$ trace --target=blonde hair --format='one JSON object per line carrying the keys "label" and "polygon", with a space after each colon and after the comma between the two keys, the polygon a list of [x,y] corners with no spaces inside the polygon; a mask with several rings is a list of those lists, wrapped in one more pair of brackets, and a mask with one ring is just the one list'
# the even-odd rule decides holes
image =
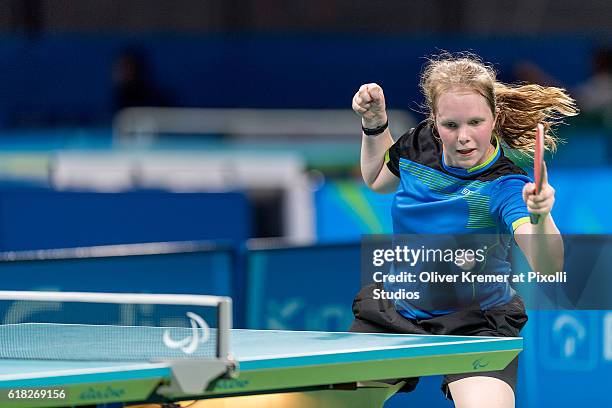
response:
{"label": "blonde hair", "polygon": [[505,145],[524,153],[533,153],[535,145],[536,125],[543,122],[545,129],[545,147],[554,153],[560,140],[552,131],[553,127],[561,123],[564,117],[573,116],[578,114],[574,99],[570,97],[564,89],[530,84],[505,84],[496,80],[496,72],[492,67],[484,63],[476,55],[464,53],[456,55],[444,53],[428,60],[421,77],[420,87],[425,97],[428,119],[435,125],[436,106],[441,94],[449,89],[458,87],[471,89],[484,97],[494,117],[498,114],[494,130]]}

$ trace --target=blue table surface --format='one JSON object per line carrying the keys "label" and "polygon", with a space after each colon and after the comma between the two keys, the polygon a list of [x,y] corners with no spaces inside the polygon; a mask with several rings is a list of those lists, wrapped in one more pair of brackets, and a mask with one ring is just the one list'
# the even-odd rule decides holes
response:
{"label": "blue table surface", "polygon": [[[0,386],[7,386],[7,382],[32,378],[76,376],[96,372],[107,376],[150,371],[144,376],[150,376],[152,372],[163,375],[169,375],[169,363],[165,363],[156,353],[166,353],[159,328],[105,326],[101,328],[77,325],[41,325],[23,324],[17,325],[0,326],[0,341],[2,357],[0,361]],[[233,329],[231,335],[230,349],[233,356],[240,364],[240,370],[250,370],[376,360],[489,351],[520,350],[522,346],[522,338],[409,335],[405,334],[372,334],[333,332],[311,332]],[[48,359],[16,359],[7,354],[7,347],[19,349],[23,353],[49,353]],[[172,336],[178,339],[189,336],[193,330],[185,328],[173,328]],[[145,358],[138,353],[140,343],[151,335],[155,338],[146,340],[146,352],[151,354]],[[139,359],[117,359],[116,353],[129,353],[130,347]],[[210,352],[215,348],[208,345],[204,354],[195,353],[195,357],[211,357]],[[24,342],[35,349],[24,350]],[[62,336],[56,334],[61,330],[68,334]],[[109,359],[101,358],[107,352]],[[211,339],[217,334],[212,330]],[[26,336],[25,331],[35,334]],[[178,352],[172,349],[170,354]]]}

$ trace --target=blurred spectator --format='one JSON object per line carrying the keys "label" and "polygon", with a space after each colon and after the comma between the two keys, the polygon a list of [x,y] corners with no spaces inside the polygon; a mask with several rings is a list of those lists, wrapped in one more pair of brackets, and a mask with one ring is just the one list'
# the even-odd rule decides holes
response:
{"label": "blurred spectator", "polygon": [[127,49],[120,54],[113,66],[114,106],[114,112],[126,107],[137,106],[169,106],[170,102],[166,95],[155,85],[150,76],[150,70],[147,62],[142,52],[136,49]]}
{"label": "blurred spectator", "polygon": [[[570,94],[574,97],[581,112],[577,117],[570,119],[571,123],[582,125],[593,126],[602,126],[612,129],[612,48],[601,48],[594,51],[592,62],[593,70],[592,75],[570,90]],[[546,72],[535,63],[530,61],[519,61],[512,68],[513,82],[536,83],[540,85],[564,87],[558,80]]]}
{"label": "blurred spectator", "polygon": [[589,119],[594,123],[603,125],[612,129],[612,48],[601,48],[595,51],[593,59],[593,75],[575,89],[574,94],[582,111],[583,119]]}
{"label": "blurred spectator", "polygon": [[527,60],[520,60],[512,67],[513,80],[509,82],[531,83],[543,86],[549,86],[566,87],[561,84],[553,77],[547,73],[539,66],[534,62]]}

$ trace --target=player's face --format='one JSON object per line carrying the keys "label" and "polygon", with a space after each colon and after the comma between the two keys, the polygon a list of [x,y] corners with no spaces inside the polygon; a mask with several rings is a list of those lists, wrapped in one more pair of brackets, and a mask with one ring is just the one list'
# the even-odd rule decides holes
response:
{"label": "player's face", "polygon": [[439,98],[435,117],[436,127],[443,144],[444,159],[449,166],[467,169],[482,163],[494,152],[494,147],[491,143],[491,138],[495,123],[495,119],[488,104],[483,96],[469,89],[453,89],[442,93]]}

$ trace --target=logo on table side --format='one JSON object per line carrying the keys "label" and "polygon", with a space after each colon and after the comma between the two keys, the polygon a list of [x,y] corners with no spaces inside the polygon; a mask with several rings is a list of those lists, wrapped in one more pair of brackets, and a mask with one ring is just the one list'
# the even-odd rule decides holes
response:
{"label": "logo on table side", "polygon": [[487,367],[489,365],[489,361],[488,361],[483,358],[481,358],[474,361],[473,361],[472,365],[474,370]]}
{"label": "logo on table side", "polygon": [[191,326],[191,335],[181,340],[176,340],[172,339],[169,330],[165,330],[163,334],[163,341],[166,346],[171,349],[181,349],[186,354],[191,354],[196,351],[200,343],[204,343],[208,341],[210,334],[210,328],[203,318],[196,314],[188,311],[186,314],[190,320]]}
{"label": "logo on table side", "polygon": [[126,392],[124,388],[114,388],[110,385],[104,388],[97,388],[90,387],[80,393],[79,398],[81,400],[93,401],[98,400],[107,400],[110,398],[116,399],[124,396]]}
{"label": "logo on table side", "polygon": [[237,379],[224,379],[222,378],[215,382],[213,389],[214,391],[221,390],[241,389],[245,388],[249,386],[249,380]]}

